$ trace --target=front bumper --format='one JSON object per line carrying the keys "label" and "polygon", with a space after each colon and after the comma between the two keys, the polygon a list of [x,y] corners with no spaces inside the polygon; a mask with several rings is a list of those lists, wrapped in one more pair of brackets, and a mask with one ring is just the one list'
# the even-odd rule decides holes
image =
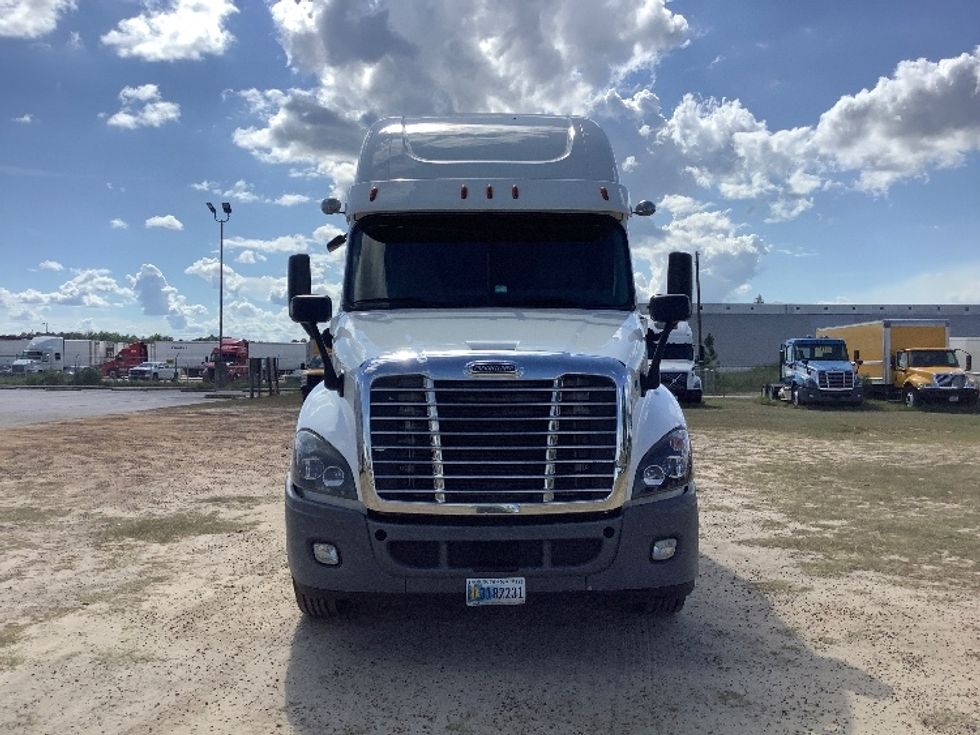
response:
{"label": "front bumper", "polygon": [[[698,532],[697,499],[693,481],[685,494],[674,498],[627,507],[614,512],[577,517],[509,517],[383,516],[311,501],[298,495],[287,479],[285,498],[287,552],[292,576],[301,587],[335,594],[463,594],[467,577],[526,577],[527,594],[581,591],[607,592],[664,588],[691,589],[698,571]],[[313,559],[312,543],[325,541],[339,548],[340,565],[327,567]],[[651,561],[653,541],[666,538],[677,539],[677,552],[667,561]]]}
{"label": "front bumper", "polygon": [[932,386],[927,386],[918,388],[918,396],[921,401],[927,403],[954,403],[973,404],[978,401],[978,393],[980,393],[977,388],[943,388]]}
{"label": "front bumper", "polygon": [[822,390],[816,387],[806,385],[799,389],[802,400],[806,403],[811,404],[845,404],[854,405],[862,403],[864,399],[863,387],[856,387],[850,390]]}

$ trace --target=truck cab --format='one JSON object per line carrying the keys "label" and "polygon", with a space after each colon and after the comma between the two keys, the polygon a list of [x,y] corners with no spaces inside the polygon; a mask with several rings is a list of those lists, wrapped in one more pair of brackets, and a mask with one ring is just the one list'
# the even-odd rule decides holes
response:
{"label": "truck cab", "polygon": [[703,397],[702,382],[696,371],[695,352],[692,329],[687,322],[681,322],[670,333],[661,367],[661,380],[682,403],[700,403]]}
{"label": "truck cab", "polygon": [[523,603],[551,593],[627,595],[657,613],[676,613],[694,586],[698,561],[697,499],[690,439],[678,401],[660,380],[660,367],[673,329],[690,315],[691,256],[673,253],[669,265],[687,291],[651,298],[648,316],[637,307],[626,225],[629,217],[654,213],[650,201],[631,206],[604,131],[586,118],[530,115],[475,115],[382,119],[368,130],[347,202],[324,200],[324,213],[345,215],[349,231],[327,246],[347,251],[343,290],[336,313],[330,297],[311,295],[309,255],[290,257],[289,314],[315,340],[324,359],[323,380],[307,395],[297,421],[291,466],[285,480],[286,544],[297,605],[307,616],[329,617],[357,595],[450,594],[467,606]]}
{"label": "truck cab", "polygon": [[[976,405],[978,398],[978,385],[960,366],[956,349],[930,348],[896,350],[892,360],[893,386],[900,391],[907,406],[913,407],[921,403],[963,403],[967,405]],[[966,372],[972,370],[972,356],[966,354]]]}
{"label": "truck cab", "polygon": [[12,373],[20,373],[62,372],[65,368],[64,355],[64,339],[60,337],[44,335],[32,339],[25,350],[21,352],[11,365]]}
{"label": "truck cab", "polygon": [[792,338],[781,343],[779,351],[779,382],[768,387],[770,397],[790,401],[797,405],[812,404],[827,404],[859,406],[863,401],[863,384],[849,358],[847,346],[844,340],[825,337],[808,337],[802,338]]}

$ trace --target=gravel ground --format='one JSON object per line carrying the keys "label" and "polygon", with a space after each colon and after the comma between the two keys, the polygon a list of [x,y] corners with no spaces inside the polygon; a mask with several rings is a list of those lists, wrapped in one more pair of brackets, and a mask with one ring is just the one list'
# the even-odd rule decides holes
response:
{"label": "gravel ground", "polygon": [[359,605],[349,618],[320,624],[303,619],[294,605],[285,560],[281,494],[296,407],[266,400],[263,407],[239,403],[189,407],[8,429],[0,439],[0,732],[329,733],[977,733],[980,612],[974,590],[913,586],[882,576],[859,573],[831,579],[806,575],[791,552],[739,543],[766,534],[765,511],[753,509],[754,495],[737,478],[738,459],[761,448],[744,432],[703,431],[695,436],[701,472],[703,558],[698,586],[682,613],[666,621],[587,599],[532,600],[526,607],[471,610],[452,602],[403,601]]}

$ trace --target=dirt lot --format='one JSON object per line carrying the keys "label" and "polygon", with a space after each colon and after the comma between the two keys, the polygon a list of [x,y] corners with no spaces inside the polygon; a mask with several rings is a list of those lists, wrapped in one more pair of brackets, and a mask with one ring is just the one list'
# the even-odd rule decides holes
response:
{"label": "dirt lot", "polygon": [[349,619],[319,625],[303,620],[294,605],[284,556],[281,487],[296,409],[295,399],[263,399],[6,429],[0,440],[0,732],[599,733],[977,733],[980,729],[980,548],[980,416],[873,410],[835,413],[720,399],[690,413],[703,510],[701,578],[684,612],[663,621],[595,601],[551,600],[512,609],[468,610],[462,604],[413,602],[360,606]]}

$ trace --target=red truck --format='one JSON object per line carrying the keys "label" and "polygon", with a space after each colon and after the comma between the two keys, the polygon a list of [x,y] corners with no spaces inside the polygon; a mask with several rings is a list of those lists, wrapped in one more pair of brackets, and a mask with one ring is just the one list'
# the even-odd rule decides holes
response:
{"label": "red truck", "polygon": [[142,341],[136,341],[120,349],[114,358],[102,364],[101,369],[103,377],[115,378],[128,375],[129,368],[135,367],[148,360],[148,345]]}
{"label": "red truck", "polygon": [[202,375],[208,380],[214,380],[215,374],[215,364],[220,354],[221,360],[224,364],[226,379],[231,380],[242,379],[248,374],[248,341],[244,339],[222,338],[220,352],[217,346],[213,349],[209,358],[202,367]]}

